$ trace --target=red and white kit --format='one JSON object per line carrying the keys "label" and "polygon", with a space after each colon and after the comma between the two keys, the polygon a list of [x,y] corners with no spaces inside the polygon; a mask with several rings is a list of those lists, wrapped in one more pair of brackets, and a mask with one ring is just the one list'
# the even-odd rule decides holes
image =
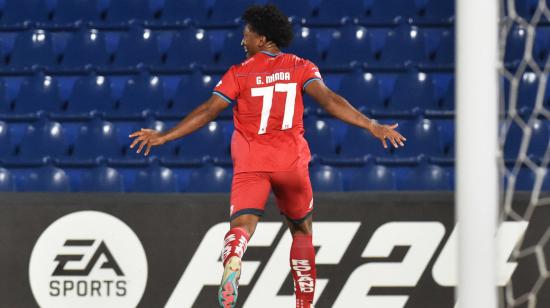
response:
{"label": "red and white kit", "polygon": [[262,215],[270,190],[272,189],[281,213],[290,219],[299,222],[306,218],[312,210],[313,203],[311,186],[308,173],[308,165],[310,158],[310,152],[304,136],[303,117],[304,108],[302,94],[306,86],[314,80],[321,80],[321,76],[316,65],[309,61],[287,53],[272,54],[265,52],[259,52],[241,64],[232,66],[225,74],[214,90],[214,94],[233,104],[235,130],[232,137],[231,149],[234,166],[234,175],[231,193],[231,220],[242,214],[251,214]]}

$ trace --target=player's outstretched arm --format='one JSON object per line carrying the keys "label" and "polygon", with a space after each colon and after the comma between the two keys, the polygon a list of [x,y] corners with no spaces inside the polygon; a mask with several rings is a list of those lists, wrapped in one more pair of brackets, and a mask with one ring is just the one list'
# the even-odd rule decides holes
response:
{"label": "player's outstretched arm", "polygon": [[212,95],[207,101],[199,106],[195,109],[183,119],[174,127],[165,132],[161,132],[150,129],[142,129],[129,135],[130,138],[135,138],[129,148],[133,148],[139,144],[139,146],[136,152],[140,153],[143,148],[146,147],[144,155],[148,155],[150,151],[151,147],[161,145],[172,140],[185,136],[197,130],[211,121],[216,118],[221,111],[229,106],[230,104],[216,95]]}
{"label": "player's outstretched arm", "polygon": [[396,149],[399,146],[404,146],[405,137],[404,137],[395,130],[399,124],[387,125],[378,124],[375,120],[370,119],[352,106],[346,99],[329,89],[322,80],[317,80],[307,85],[305,92],[318,102],[329,114],[349,124],[354,125],[369,130],[373,136],[381,140],[383,147],[387,148],[386,140],[387,138]]}

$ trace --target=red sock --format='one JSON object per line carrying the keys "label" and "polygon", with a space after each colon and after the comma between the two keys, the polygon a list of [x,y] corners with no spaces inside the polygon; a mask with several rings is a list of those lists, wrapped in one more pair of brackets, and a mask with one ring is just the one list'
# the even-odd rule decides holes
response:
{"label": "red sock", "polygon": [[290,264],[293,276],[296,299],[296,308],[309,308],[313,300],[316,280],[315,257],[315,252],[312,243],[312,235],[294,234],[293,241],[290,253]]}
{"label": "red sock", "polygon": [[245,229],[239,227],[235,227],[230,229],[226,234],[224,238],[224,247],[222,253],[222,261],[224,266],[229,258],[235,256],[242,258],[245,251],[247,247],[248,241],[250,237],[248,233]]}

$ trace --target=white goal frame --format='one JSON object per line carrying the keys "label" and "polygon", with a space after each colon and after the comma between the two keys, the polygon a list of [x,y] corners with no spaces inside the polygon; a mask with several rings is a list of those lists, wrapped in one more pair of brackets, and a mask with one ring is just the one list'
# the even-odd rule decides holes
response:
{"label": "white goal frame", "polygon": [[499,61],[498,42],[499,0],[456,0],[456,63],[455,67],[456,77],[456,116],[455,120],[456,130],[456,219],[459,224],[458,281],[457,293],[458,308],[497,308],[496,267],[496,244],[495,240],[498,212],[498,193],[499,189],[498,174],[498,77]]}

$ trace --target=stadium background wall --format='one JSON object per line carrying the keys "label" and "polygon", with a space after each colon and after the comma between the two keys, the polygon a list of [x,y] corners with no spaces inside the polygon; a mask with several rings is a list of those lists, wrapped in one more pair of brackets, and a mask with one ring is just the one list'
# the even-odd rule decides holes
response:
{"label": "stadium background wall", "polygon": [[[0,194],[0,263],[0,307],[27,308],[39,306],[31,289],[29,267],[31,256],[39,238],[51,224],[68,214],[83,211],[97,211],[111,215],[121,220],[137,235],[146,254],[146,286],[142,296],[138,295],[139,307],[216,307],[216,281],[208,285],[209,276],[218,277],[222,267],[200,258],[199,247],[211,247],[220,252],[222,237],[216,234],[227,230],[228,196],[224,194],[175,194],[171,195],[137,194],[56,194],[41,193],[11,194]],[[442,286],[437,272],[452,266],[452,260],[442,257],[442,251],[450,242],[454,228],[453,193],[400,193],[333,193],[316,195],[314,216],[318,258],[323,254],[323,260],[318,261],[318,279],[324,279],[324,285],[318,294],[317,307],[340,307],[353,302],[355,307],[367,307],[370,300],[395,300],[397,307],[441,308],[454,306],[453,286]],[[257,298],[263,298],[262,308],[281,307],[279,303],[291,302],[292,282],[287,265],[288,250],[283,243],[288,235],[287,228],[274,222],[282,222],[271,198],[256,235],[269,243],[249,246],[245,261],[259,261],[257,268],[247,267],[250,283],[240,287],[239,302],[246,307],[256,307]],[[103,254],[97,261],[111,266],[94,265],[89,274],[100,273],[103,280],[110,275],[117,277],[111,261],[115,260],[121,271],[127,273],[128,264],[124,264],[111,237],[91,239],[104,242],[112,255]],[[60,307],[86,307],[87,296],[105,296],[91,293],[82,285],[82,296],[74,294],[75,290],[67,290],[66,304],[55,304]],[[92,254],[98,250],[81,247],[82,262],[69,261],[65,269],[84,268]],[[524,270],[521,275],[513,275],[515,285],[530,284],[538,277],[538,273]],[[526,230],[526,243],[532,237],[537,237],[547,224],[543,221],[533,221]],[[50,247],[55,255],[61,255],[67,240],[85,240],[66,233],[57,239],[58,247]],[[49,272],[60,264],[51,260],[38,260]],[[539,294],[540,307],[550,307],[549,295]],[[58,286],[51,291],[63,302]],[[117,295],[113,285],[110,296],[127,296],[122,291]],[[211,230],[210,245],[204,245]],[[372,236],[377,232],[382,236],[381,241]],[[103,227],[91,221],[93,228]],[[362,275],[379,271],[379,275]],[[76,297],[80,302],[69,302]],[[434,269],[439,261],[440,269]],[[268,229],[274,231],[266,235]],[[359,278],[360,283],[352,283]]]}

